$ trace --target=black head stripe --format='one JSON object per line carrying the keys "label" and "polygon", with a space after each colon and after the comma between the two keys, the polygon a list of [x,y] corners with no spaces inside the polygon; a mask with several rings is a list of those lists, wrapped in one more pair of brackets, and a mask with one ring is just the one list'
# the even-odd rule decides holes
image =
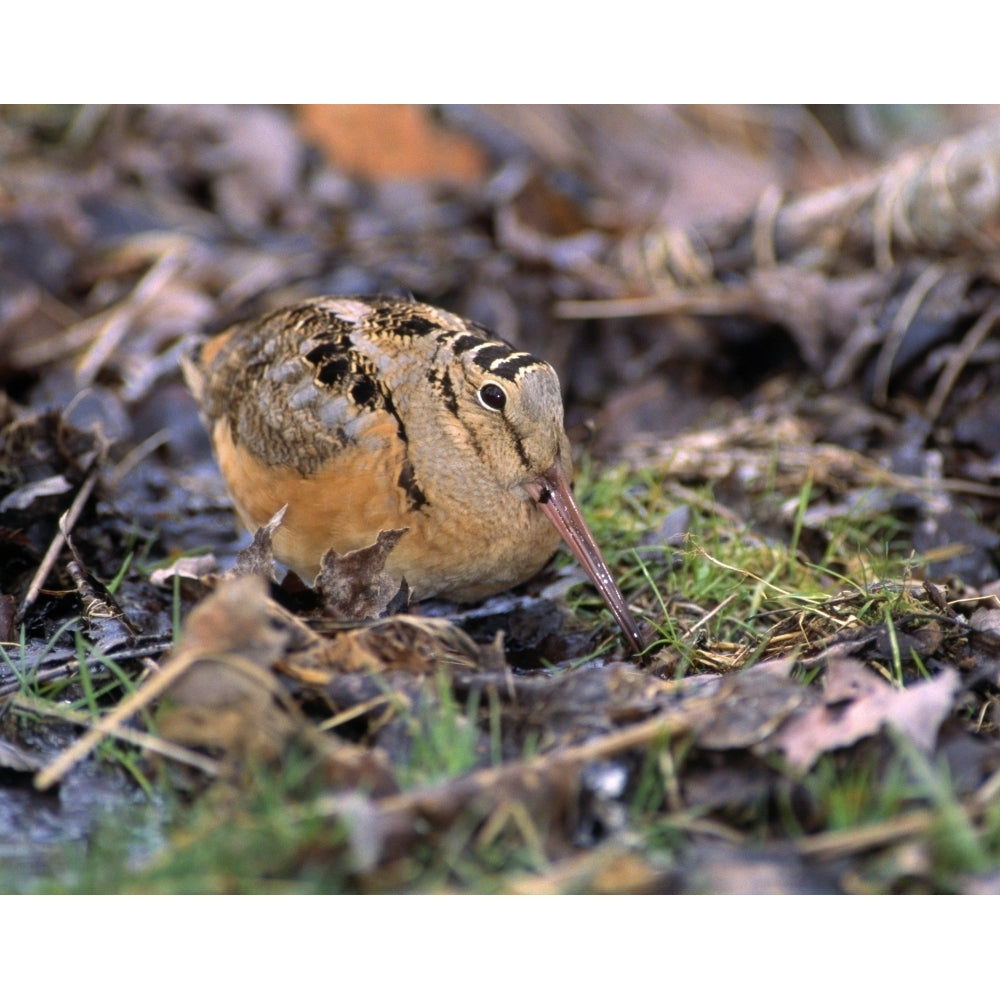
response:
{"label": "black head stripe", "polygon": [[501,361],[494,362],[489,369],[490,373],[515,382],[523,372],[538,366],[538,361],[533,356],[523,353],[516,353]]}
{"label": "black head stripe", "polygon": [[451,348],[455,355],[459,355],[468,351],[482,346],[486,343],[483,338],[469,334],[461,334],[454,337],[451,343]]}
{"label": "black head stripe", "polygon": [[511,356],[511,349],[501,344],[486,342],[474,352],[474,362],[487,371],[491,370],[490,366],[495,362],[504,360]]}
{"label": "black head stripe", "polygon": [[538,367],[540,363],[535,357],[524,352],[516,351],[506,345],[489,341],[474,351],[473,359],[477,365],[490,374],[511,381],[516,381],[523,372]]}

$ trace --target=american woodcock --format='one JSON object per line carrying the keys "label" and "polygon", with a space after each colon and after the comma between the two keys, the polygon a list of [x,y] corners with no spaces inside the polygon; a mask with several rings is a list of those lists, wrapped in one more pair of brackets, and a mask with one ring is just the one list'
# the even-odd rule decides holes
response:
{"label": "american woodcock", "polygon": [[408,300],[333,298],[313,299],[235,326],[205,344],[196,362],[186,366],[187,379],[209,422],[215,453],[237,511],[246,527],[255,531],[287,503],[285,518],[273,539],[275,555],[308,581],[314,577],[328,548],[342,553],[372,544],[381,529],[408,528],[388,558],[386,570],[407,582],[416,598],[439,596],[470,603],[528,580],[551,558],[562,535],[594,583],[635,651],[642,646],[636,626],[571,492],[572,469],[558,379],[550,365],[493,337],[485,328],[442,310]]}

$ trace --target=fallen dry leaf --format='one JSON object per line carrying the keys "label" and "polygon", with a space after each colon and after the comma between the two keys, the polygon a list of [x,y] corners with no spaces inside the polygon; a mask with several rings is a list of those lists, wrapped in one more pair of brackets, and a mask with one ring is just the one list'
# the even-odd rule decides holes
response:
{"label": "fallen dry leaf", "polygon": [[181,557],[167,566],[159,568],[151,572],[149,578],[151,585],[159,587],[172,587],[174,577],[179,577],[183,580],[194,581],[200,581],[217,570],[217,562],[214,555],[210,554]]}
{"label": "fallen dry leaf", "polygon": [[31,483],[6,495],[0,502],[0,512],[12,509],[23,510],[31,506],[37,498],[62,495],[72,490],[72,484],[61,474]]}
{"label": "fallen dry leaf", "polygon": [[182,640],[162,669],[167,670],[179,663],[187,664],[170,687],[158,717],[158,732],[167,739],[187,745],[240,754],[248,753],[275,760],[300,723],[281,700],[281,689],[269,668],[285,651],[288,634],[273,622],[263,579],[254,575],[223,582],[215,593],[196,606],[188,618]]}
{"label": "fallen dry leaf", "polygon": [[287,509],[287,503],[272,516],[270,520],[255,531],[251,544],[239,553],[233,575],[238,576],[256,575],[271,580],[277,580],[273,550],[273,536],[282,523]]}
{"label": "fallen dry leaf", "polygon": [[883,680],[860,661],[850,657],[832,657],[827,667],[824,704],[814,706],[790,721],[776,736],[774,745],[783,752],[793,766],[804,771],[809,769],[824,752],[852,745],[864,737],[875,735],[886,725],[904,732],[923,752],[930,752],[934,747],[939,727],[951,710],[960,683],[957,671],[947,669],[931,680],[919,682],[907,688],[899,689]]}
{"label": "fallen dry leaf", "polygon": [[266,595],[266,582],[257,574],[221,582],[218,590],[192,610],[176,653],[162,666],[164,671],[181,668],[166,694],[157,718],[160,735],[179,744],[220,752],[237,761],[253,757],[278,762],[294,740],[317,751],[323,772],[331,787],[365,788],[375,794],[387,794],[398,787],[381,752],[360,748],[319,732],[298,708],[279,681],[275,671],[286,655],[320,638]]}
{"label": "fallen dry leaf", "polygon": [[323,599],[325,613],[330,617],[345,620],[357,620],[382,616],[393,606],[401,604],[405,607],[407,589],[405,583],[401,586],[385,570],[386,559],[407,528],[380,531],[375,542],[370,546],[340,555],[331,549],[324,554],[314,586]]}

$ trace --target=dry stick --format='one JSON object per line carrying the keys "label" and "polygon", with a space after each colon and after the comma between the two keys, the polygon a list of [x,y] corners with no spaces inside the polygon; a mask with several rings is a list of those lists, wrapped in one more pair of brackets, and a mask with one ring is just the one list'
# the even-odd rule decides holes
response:
{"label": "dry stick", "polygon": [[[47,297],[42,301],[46,312],[64,327],[55,335],[39,339],[26,340],[12,348],[12,362],[16,368],[33,369],[66,358],[88,347],[88,351],[81,362],[79,384],[87,385],[102,363],[127,333],[139,310],[160,291],[178,265],[171,257],[182,257],[189,241],[172,235],[139,242],[148,243],[157,255],[157,261],[137,284],[130,294],[100,312],[82,319],[55,300]],[[171,268],[161,267],[167,260]]]}
{"label": "dry stick", "polygon": [[150,268],[125,299],[112,308],[99,329],[88,351],[77,367],[77,377],[80,384],[87,385],[93,381],[100,368],[127,334],[139,310],[148,302],[153,299],[174,276],[184,263],[179,249],[168,245],[154,265]]}
{"label": "dry stick", "polygon": [[231,669],[252,674],[256,679],[265,675],[271,693],[287,708],[295,709],[291,697],[272,676],[246,657],[226,653],[214,652],[207,656],[203,649],[176,655],[104,717],[94,721],[90,730],[36,775],[34,785],[39,790],[45,790],[57,781],[72,767],[95,748],[104,736],[113,736],[121,722],[149,704],[166,690],[194,663],[208,659],[212,662],[225,665]]}
{"label": "dry stick", "polygon": [[[931,830],[942,818],[939,810],[927,808],[852,830],[832,831],[801,837],[795,844],[797,850],[804,855],[819,855],[829,859],[883,846],[901,839],[925,833]],[[1000,771],[985,781],[966,804],[958,803],[957,808],[970,823],[979,820],[995,802],[1000,792]]]}
{"label": "dry stick", "polygon": [[781,245],[797,250],[814,246],[820,233],[838,224],[846,230],[869,205],[872,216],[868,238],[881,266],[891,264],[893,239],[917,251],[936,250],[961,236],[977,233],[981,250],[996,251],[996,244],[982,233],[983,223],[995,217],[1000,206],[1000,191],[995,184],[984,185],[984,178],[994,177],[1000,165],[1000,127],[994,123],[943,142],[927,152],[918,152],[865,179],[797,198],[779,213],[777,228]]}
{"label": "dry stick", "polygon": [[962,369],[968,362],[974,352],[987,337],[1000,318],[1000,299],[997,299],[979,318],[967,332],[962,341],[953,352],[940,376],[925,410],[926,417],[933,422],[937,420],[950,393]]}
{"label": "dry stick", "polygon": [[777,255],[775,235],[778,213],[784,200],[781,190],[776,184],[770,184],[764,190],[758,200],[753,217],[753,245],[757,266],[763,268],[774,267],[777,261]]}
{"label": "dry stick", "polygon": [[[970,243],[983,255],[995,255],[998,246],[989,223],[1000,214],[1000,126],[994,123],[942,143],[929,152],[917,152],[868,177],[776,202],[775,194],[766,191],[749,217],[689,231],[673,226],[653,227],[641,240],[686,248],[700,260],[708,260],[711,271],[701,284],[628,299],[558,302],[554,312],[562,318],[605,318],[655,314],[686,313],[713,315],[753,308],[757,297],[744,286],[709,286],[717,269],[713,257],[725,255],[727,270],[743,272],[781,262],[794,262],[801,254],[821,255],[798,265],[823,272],[842,258],[844,244],[852,240],[861,252],[869,251],[882,271],[889,268],[902,247],[912,254],[950,250]],[[669,259],[661,266],[662,274],[633,275],[654,285],[673,274]],[[745,230],[751,234],[745,245],[734,248],[734,236]]]}
{"label": "dry stick", "polygon": [[1000,487],[977,482],[949,477],[933,478],[907,475],[893,472],[881,466],[876,462],[858,454],[856,458],[857,468],[869,476],[873,483],[879,483],[918,493],[929,493],[948,492],[993,497],[1000,497]]}
{"label": "dry stick", "polygon": [[528,794],[545,794],[545,777],[555,781],[574,780],[576,772],[590,761],[613,756],[635,748],[653,746],[659,741],[681,736],[702,724],[711,716],[715,702],[712,697],[695,698],[678,709],[674,709],[580,745],[554,751],[541,757],[509,763],[472,772],[449,783],[388,796],[372,801],[361,798],[357,792],[337,793],[322,797],[305,807],[290,809],[292,817],[317,816],[351,822],[353,817],[366,819],[382,827],[382,836],[367,839],[360,847],[371,856],[363,865],[377,862],[418,836],[422,824],[415,822],[421,816],[436,826],[450,821],[476,801],[491,804],[489,814],[504,806],[503,792],[506,787],[522,785]]}
{"label": "dry stick", "polygon": [[907,292],[893,319],[890,330],[883,340],[875,365],[874,375],[873,398],[876,404],[884,407],[888,403],[889,393],[888,389],[892,370],[892,365],[905,336],[922,304],[933,289],[946,275],[946,270],[941,264],[933,264],[924,269]]}
{"label": "dry stick", "polygon": [[[940,811],[932,809],[923,809],[897,817],[851,830],[824,832],[803,837],[796,841],[794,846],[801,853],[808,856],[821,856],[828,860],[884,846],[900,840],[929,832],[941,819]],[[981,817],[988,803],[981,801],[978,794],[970,804],[957,806],[968,821],[973,822]]]}
{"label": "dry stick", "polygon": [[875,461],[857,453],[852,454],[857,468],[870,476],[873,482],[878,482],[917,492],[935,492],[942,491],[992,497],[1000,497],[1000,487],[977,482],[949,477],[943,477],[939,479],[932,479],[895,473],[881,466]]}
{"label": "dry stick", "polygon": [[[114,725],[109,734],[122,741],[127,742],[161,756],[196,768],[212,776],[216,776],[222,771],[217,761],[210,757],[166,740],[160,737],[124,726]],[[78,725],[85,726],[92,724],[92,718],[82,712],[23,695],[16,695],[13,700],[14,706],[41,715],[49,716]]]}
{"label": "dry stick", "polygon": [[[106,659],[111,658],[115,663],[137,660],[145,665],[155,664],[151,657],[165,652],[172,647],[172,638],[162,634],[155,636],[142,636],[137,639],[138,648],[121,649],[111,653],[102,649],[102,656]],[[48,655],[37,662],[29,673],[34,684],[43,685],[53,681],[68,679],[72,670],[76,669],[78,665],[76,657],[65,653]],[[0,699],[19,692],[23,686],[20,674],[15,673],[15,677],[0,682]],[[48,667],[40,665],[52,660],[56,665]]]}
{"label": "dry stick", "polygon": [[893,266],[892,239],[895,224],[912,242],[913,232],[906,218],[906,205],[902,197],[906,180],[900,181],[920,162],[916,154],[910,154],[894,165],[890,172],[884,175],[875,192],[871,208],[872,247],[876,270],[887,271]]}
{"label": "dry stick", "polygon": [[981,811],[984,810],[1000,796],[1000,771],[997,771],[981,785],[974,795],[974,802],[975,808]]}
{"label": "dry stick", "polygon": [[[67,564],[67,570],[77,589],[78,596],[81,602],[85,621],[92,621],[94,617],[116,618],[125,632],[133,641],[138,638],[136,630],[121,607],[117,605],[112,595],[108,594],[107,598],[98,595],[86,577],[83,567],[83,563],[68,533],[64,533],[65,543],[71,553],[72,557]],[[160,666],[149,656],[136,657],[148,672],[156,673]]]}
{"label": "dry stick", "polygon": [[[503,785],[511,776],[528,774],[541,768],[572,767],[651,744],[658,739],[669,736],[676,737],[694,728],[706,711],[711,711],[712,699],[672,714],[665,713],[578,746],[553,752],[541,758],[515,762],[476,772],[477,782],[469,788],[465,798],[470,799]],[[827,832],[800,838],[793,843],[802,855],[834,858],[867,850],[926,832],[940,819],[935,810],[925,809],[859,829]],[[419,811],[439,789],[431,788],[390,796],[373,803],[372,809],[384,818],[404,818]],[[1000,775],[986,782],[963,811],[970,820],[980,817],[1000,791]],[[314,804],[321,816],[350,816],[355,800],[341,793],[325,797]]]}
{"label": "dry stick", "polygon": [[[601,875],[606,872],[613,872],[617,862],[631,859],[634,863],[622,869],[624,883],[615,882],[617,893],[647,892],[661,879],[673,870],[668,862],[658,862],[632,845],[611,841],[592,849],[584,849],[565,859],[547,864],[542,872],[513,876],[504,880],[501,889],[503,894],[547,895],[600,890],[599,883]],[[738,846],[745,844],[748,837],[717,822],[676,813],[673,809],[668,819],[672,828],[695,836],[710,837]]]}
{"label": "dry stick", "polygon": [[[893,472],[861,454],[839,446],[827,444],[813,445],[812,450],[819,448],[823,455],[838,456],[850,462],[853,469],[865,474],[872,482],[896,487],[920,493],[940,491],[990,497],[1000,497],[1000,486],[949,477],[931,480],[925,477],[911,476]],[[650,465],[669,474],[674,470],[670,460],[676,452],[676,447],[671,447],[664,462],[664,450],[653,452],[651,448],[640,443],[639,448],[633,448],[630,454],[639,454],[638,458],[629,459],[634,467],[641,461],[646,468]],[[734,513],[724,506],[705,501],[694,492],[675,484],[670,491],[687,502],[700,505],[710,512],[719,512],[736,525],[745,528],[745,523]],[[746,447],[745,452],[749,454],[754,450]]]}
{"label": "dry stick", "polygon": [[82,484],[72,504],[59,519],[59,530],[53,538],[32,580],[27,593],[18,609],[15,619],[15,624],[20,624],[31,606],[37,598],[63,547],[69,533],[73,528],[96,483],[104,454],[103,449],[95,458],[92,464],[92,470]]}
{"label": "dry stick", "polygon": [[670,314],[729,315],[735,312],[750,310],[759,303],[759,297],[754,290],[741,286],[721,287],[710,286],[702,288],[684,289],[670,289],[663,292],[647,296],[602,300],[565,300],[555,303],[553,311],[558,318],[575,319],[606,318],[624,318],[636,316]]}
{"label": "dry stick", "polygon": [[350,721],[386,704],[392,703],[393,699],[391,695],[379,695],[351,707],[326,720],[317,727],[321,732],[330,731]]}
{"label": "dry stick", "polygon": [[804,837],[795,842],[795,847],[801,854],[809,856],[821,856],[828,859],[854,854],[926,832],[939,820],[939,815],[934,811],[927,809],[851,830],[825,832]]}
{"label": "dry stick", "polygon": [[[579,745],[554,751],[543,756],[483,769],[466,776],[476,779],[469,783],[468,798],[477,797],[503,784],[513,777],[530,775],[542,769],[579,767],[591,761],[610,757],[636,748],[650,745],[658,740],[682,735],[706,719],[712,710],[713,701],[711,697],[692,699],[692,703],[672,712],[666,712]],[[421,808],[422,804],[440,793],[441,785],[394,795],[377,800],[373,807],[384,816],[404,816]],[[320,816],[335,817],[343,813],[348,802],[342,792],[320,798],[308,809],[311,815],[316,808]]]}
{"label": "dry stick", "polygon": [[129,451],[127,455],[113,468],[108,478],[107,483],[110,489],[115,490],[126,475],[150,454],[162,445],[172,443],[173,434],[170,429],[164,428],[155,432],[149,437]]}
{"label": "dry stick", "polygon": [[164,691],[196,660],[200,658],[199,654],[177,657],[150,678],[139,688],[132,692],[105,716],[94,721],[90,730],[75,743],[71,745],[36,775],[34,783],[37,789],[45,790],[57,781],[73,766],[94,749],[104,736],[113,736],[119,724],[148,704]]}
{"label": "dry stick", "polygon": [[682,639],[688,639],[702,628],[713,618],[719,615],[729,603],[731,603],[737,596],[735,591],[726,597],[722,602],[712,609],[704,614],[694,623],[683,631]]}

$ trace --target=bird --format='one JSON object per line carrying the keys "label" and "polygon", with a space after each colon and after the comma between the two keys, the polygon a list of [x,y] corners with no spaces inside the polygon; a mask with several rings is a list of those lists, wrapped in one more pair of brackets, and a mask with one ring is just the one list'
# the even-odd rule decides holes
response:
{"label": "bird", "polygon": [[439,597],[468,605],[509,589],[537,575],[564,538],[605,601],[633,652],[641,652],[640,632],[577,504],[571,486],[573,471],[558,375],[549,364],[504,342],[481,325],[431,305],[398,297],[324,297],[308,299],[235,324],[206,342],[184,363],[185,376],[209,429],[216,458],[239,519],[250,532],[267,523],[282,506],[288,507],[273,540],[275,557],[307,581],[315,578],[326,550],[342,553],[371,545],[382,529],[407,529],[389,555],[385,570],[407,585],[414,600]]}

